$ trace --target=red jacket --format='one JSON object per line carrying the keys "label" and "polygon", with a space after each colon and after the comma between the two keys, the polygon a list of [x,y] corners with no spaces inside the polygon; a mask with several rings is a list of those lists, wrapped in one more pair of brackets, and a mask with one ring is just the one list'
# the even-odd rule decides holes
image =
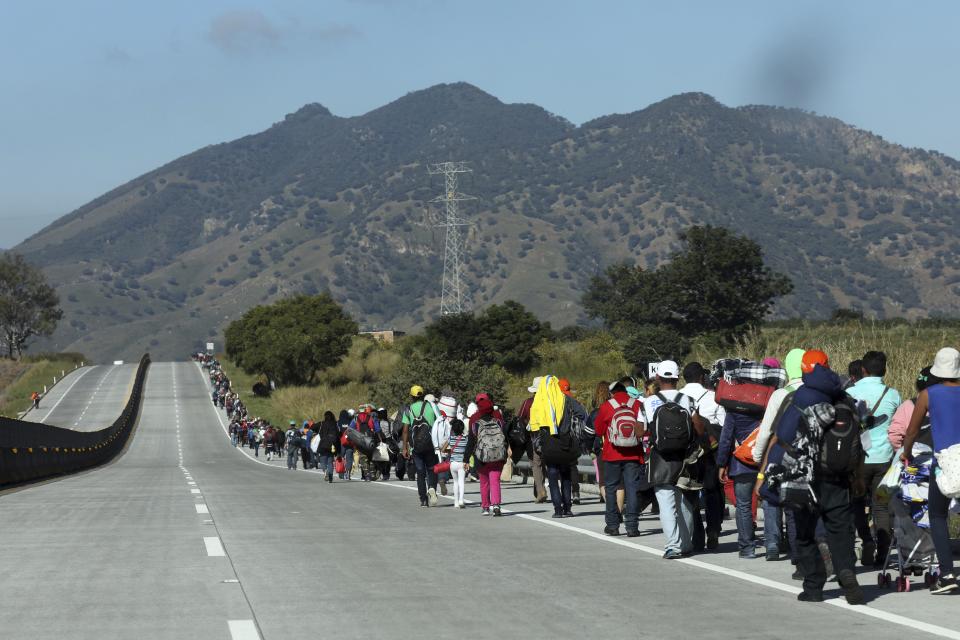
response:
{"label": "red jacket", "polygon": [[[601,457],[605,461],[627,461],[644,462],[643,449],[642,444],[635,447],[615,447],[611,445],[606,437],[614,412],[614,408],[609,402],[605,402],[599,409],[594,421],[594,427],[596,435],[603,438],[603,444]],[[619,404],[627,404],[631,397],[625,392],[617,392],[612,396]],[[634,411],[638,419],[638,423],[642,424],[641,414],[643,405],[642,400],[638,399],[634,401]]]}

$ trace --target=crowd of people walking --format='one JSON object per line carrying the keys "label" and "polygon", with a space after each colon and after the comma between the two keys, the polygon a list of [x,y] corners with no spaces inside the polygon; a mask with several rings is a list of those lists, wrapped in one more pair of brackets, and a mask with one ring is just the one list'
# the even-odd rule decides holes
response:
{"label": "crowd of people walking", "polygon": [[904,401],[898,391],[884,383],[887,364],[884,353],[871,350],[839,376],[822,350],[793,349],[781,360],[723,359],[708,368],[694,361],[680,368],[673,360],[653,364],[647,381],[629,375],[597,384],[589,408],[578,402],[567,380],[547,375],[532,380],[528,396],[514,413],[499,406],[488,393],[479,393],[465,406],[448,393],[433,394],[417,384],[393,414],[369,404],[286,425],[285,430],[249,415],[219,364],[212,356],[195,356],[209,371],[212,401],[229,415],[231,442],[272,458],[286,454],[287,468],[318,468],[327,482],[352,479],[355,465],[362,481],[415,479],[420,507],[437,506],[439,494],[451,492],[454,508],[465,509],[465,482],[479,481],[480,514],[495,517],[503,514],[501,483],[524,457],[529,461],[536,503],[551,500],[554,518],[571,518],[579,501],[582,464],[592,465],[605,509],[604,534],[640,536],[640,514],[649,507],[660,518],[666,560],[716,552],[728,503],[734,509],[739,559],[791,560],[794,578],[804,583],[800,601],[821,601],[827,580],[836,580],[850,604],[866,603],[855,564],[877,570],[880,585],[893,582],[888,570],[896,566],[896,589],[909,589],[911,576],[922,574],[933,595],[956,591],[948,518],[960,495],[960,351],[946,347],[918,374],[914,398]]}

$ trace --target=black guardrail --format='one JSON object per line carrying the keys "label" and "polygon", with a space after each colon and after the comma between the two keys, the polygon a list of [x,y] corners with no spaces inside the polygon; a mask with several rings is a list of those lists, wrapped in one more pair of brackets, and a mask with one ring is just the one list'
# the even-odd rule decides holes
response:
{"label": "black guardrail", "polygon": [[35,423],[0,417],[0,487],[71,473],[103,464],[115,457],[124,447],[137,420],[140,408],[145,378],[150,362],[149,354],[145,354],[140,362],[129,398],[120,415],[111,425],[98,431],[81,432],[39,423]]}

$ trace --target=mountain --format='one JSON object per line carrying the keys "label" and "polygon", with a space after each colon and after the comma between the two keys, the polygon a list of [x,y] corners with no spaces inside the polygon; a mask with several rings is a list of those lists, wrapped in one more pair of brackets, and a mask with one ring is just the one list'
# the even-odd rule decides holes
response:
{"label": "mountain", "polygon": [[960,312],[960,269],[952,258],[960,251],[960,163],[939,153],[901,147],[836,120],[796,110],[759,106],[729,108],[702,93],[680,94],[633,113],[605,116],[577,127],[533,104],[505,104],[471,85],[457,82],[414,92],[362,116],[344,118],[315,103],[304,107],[262,132],[191,153],[117,188],[60,219],[14,248],[42,266],[61,292],[66,316],[55,336],[40,347],[82,351],[97,358],[133,357],[148,347],[158,357],[177,357],[209,339],[218,342],[225,326],[250,306],[296,292],[331,291],[365,328],[416,329],[438,313],[443,237],[427,224],[427,203],[442,192],[443,181],[426,173],[427,162],[469,160],[474,171],[461,179],[461,190],[478,197],[462,209],[472,221],[464,256],[474,306],[516,298],[558,327],[583,320],[579,298],[590,277],[612,262],[630,259],[654,267],[678,247],[678,233],[691,224],[711,223],[747,234],[763,245],[770,265],[791,275],[797,290],[777,308],[778,315],[827,316],[835,307],[858,307],[875,316],[914,316]]}

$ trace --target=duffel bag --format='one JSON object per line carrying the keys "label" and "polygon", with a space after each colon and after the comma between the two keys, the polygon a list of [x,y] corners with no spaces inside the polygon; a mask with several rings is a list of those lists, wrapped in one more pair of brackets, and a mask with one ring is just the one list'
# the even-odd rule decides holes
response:
{"label": "duffel bag", "polygon": [[716,402],[729,411],[742,414],[756,416],[762,416],[764,412],[775,387],[754,383],[732,384],[721,378],[717,386],[715,396]]}

